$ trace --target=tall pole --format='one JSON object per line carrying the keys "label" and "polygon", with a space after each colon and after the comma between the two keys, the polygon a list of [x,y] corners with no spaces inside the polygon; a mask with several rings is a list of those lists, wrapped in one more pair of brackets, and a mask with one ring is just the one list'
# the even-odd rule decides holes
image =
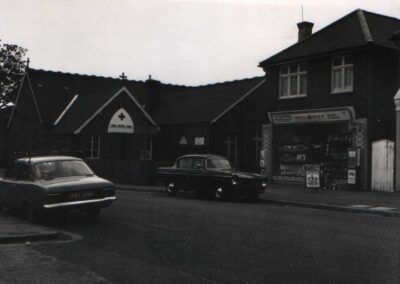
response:
{"label": "tall pole", "polygon": [[[394,178],[395,182],[395,186],[394,190],[396,191],[400,191],[400,88],[399,88],[394,97],[395,108],[396,114],[396,130],[395,153],[395,174]],[[397,32],[393,33],[391,39],[397,47],[400,47],[400,31],[395,31]],[[400,51],[399,49],[397,56],[398,54],[398,70],[397,68],[398,76],[398,86],[400,86]]]}

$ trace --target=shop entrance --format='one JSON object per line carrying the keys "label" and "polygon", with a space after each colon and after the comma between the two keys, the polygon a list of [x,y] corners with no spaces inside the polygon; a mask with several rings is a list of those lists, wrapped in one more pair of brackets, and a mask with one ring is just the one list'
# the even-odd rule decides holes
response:
{"label": "shop entrance", "polygon": [[353,145],[353,134],[349,129],[349,125],[347,122],[333,124],[286,125],[274,127],[273,156],[273,180],[276,182],[284,182],[305,184],[305,164],[320,164],[323,171],[323,177],[322,181],[323,185],[329,187],[334,186],[339,188],[344,187],[348,184],[349,150]]}

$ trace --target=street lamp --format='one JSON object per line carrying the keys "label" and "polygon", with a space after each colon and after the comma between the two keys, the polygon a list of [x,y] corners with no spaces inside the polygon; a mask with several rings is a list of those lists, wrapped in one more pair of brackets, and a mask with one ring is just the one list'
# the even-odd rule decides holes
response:
{"label": "street lamp", "polygon": [[[400,88],[399,88],[394,97],[395,108],[396,114],[396,127],[395,156],[395,177],[394,175],[395,183],[395,191],[400,191]],[[392,40],[397,47],[400,47],[400,30],[393,33],[390,39]],[[398,53],[398,76],[400,77],[400,50]],[[399,85],[400,83],[400,78],[399,79]]]}

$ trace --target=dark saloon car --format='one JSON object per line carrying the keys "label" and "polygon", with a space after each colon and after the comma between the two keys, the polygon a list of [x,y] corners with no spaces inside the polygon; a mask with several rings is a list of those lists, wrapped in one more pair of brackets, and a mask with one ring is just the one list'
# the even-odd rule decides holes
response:
{"label": "dark saloon car", "polygon": [[192,154],[179,157],[176,162],[172,167],[161,167],[157,169],[157,177],[158,181],[164,184],[166,189],[166,194],[173,195],[181,190],[186,191],[193,190],[200,196],[224,200],[239,195],[245,196],[250,200],[257,200],[260,194],[264,192],[266,187],[266,178],[260,174],[243,172],[233,170],[229,162],[225,157],[208,154]]}
{"label": "dark saloon car", "polygon": [[0,206],[18,209],[31,221],[35,221],[57,212],[63,212],[71,210],[84,210],[90,218],[96,219],[99,214],[101,208],[108,206],[116,199],[115,194],[115,188],[112,182],[106,180],[96,176],[83,160],[74,157],[62,156],[44,156],[40,157],[33,157],[21,158],[14,161],[7,170],[4,176],[0,181]]}

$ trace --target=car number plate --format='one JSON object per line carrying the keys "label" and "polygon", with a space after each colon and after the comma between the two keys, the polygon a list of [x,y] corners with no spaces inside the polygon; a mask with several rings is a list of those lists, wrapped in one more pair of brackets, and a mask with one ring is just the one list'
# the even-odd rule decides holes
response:
{"label": "car number plate", "polygon": [[80,192],[75,192],[69,193],[69,199],[72,200],[84,199],[94,197],[94,193],[91,191],[82,191]]}

